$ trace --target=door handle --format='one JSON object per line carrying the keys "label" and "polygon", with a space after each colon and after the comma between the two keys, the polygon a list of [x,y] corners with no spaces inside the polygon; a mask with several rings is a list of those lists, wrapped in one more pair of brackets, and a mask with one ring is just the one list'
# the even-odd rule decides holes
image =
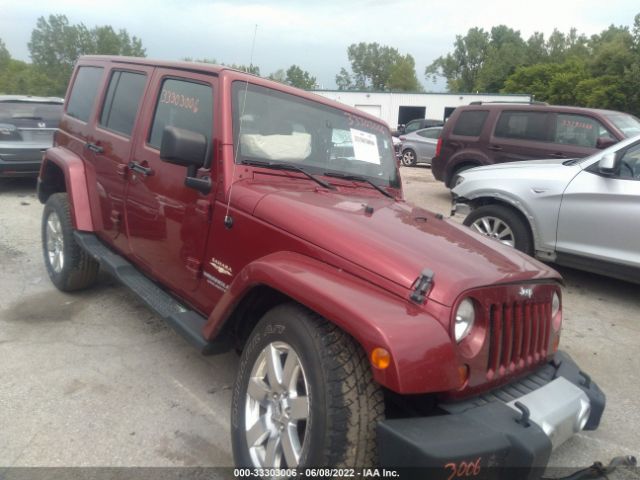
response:
{"label": "door handle", "polygon": [[104,148],[96,144],[88,142],[85,146],[94,153],[101,154],[104,152]]}
{"label": "door handle", "polygon": [[501,151],[504,149],[500,146],[496,145],[490,145],[487,147],[489,150],[496,151]]}
{"label": "door handle", "polygon": [[132,170],[145,176],[149,176],[153,175],[154,172],[152,168],[143,166],[143,165],[134,161],[131,161],[128,166]]}

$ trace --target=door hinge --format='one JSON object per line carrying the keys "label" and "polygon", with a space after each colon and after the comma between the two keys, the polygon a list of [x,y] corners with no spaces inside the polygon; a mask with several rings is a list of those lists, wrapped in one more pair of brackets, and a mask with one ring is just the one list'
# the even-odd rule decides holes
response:
{"label": "door hinge", "polygon": [[196,213],[204,217],[208,223],[212,218],[212,206],[210,201],[202,199],[196,200],[196,207],[195,209]]}

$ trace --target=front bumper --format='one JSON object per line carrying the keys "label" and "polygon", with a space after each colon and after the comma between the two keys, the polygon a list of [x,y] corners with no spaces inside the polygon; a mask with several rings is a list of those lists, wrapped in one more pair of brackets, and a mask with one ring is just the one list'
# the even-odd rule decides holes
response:
{"label": "front bumper", "polygon": [[484,395],[460,402],[439,405],[447,414],[429,417],[385,420],[378,425],[378,446],[380,465],[384,467],[406,469],[404,477],[446,479],[467,476],[477,478],[506,479],[539,479],[543,473],[553,449],[582,429],[593,430],[598,427],[605,405],[605,395],[589,377],[583,373],[566,353],[558,352],[552,361],[531,376]]}

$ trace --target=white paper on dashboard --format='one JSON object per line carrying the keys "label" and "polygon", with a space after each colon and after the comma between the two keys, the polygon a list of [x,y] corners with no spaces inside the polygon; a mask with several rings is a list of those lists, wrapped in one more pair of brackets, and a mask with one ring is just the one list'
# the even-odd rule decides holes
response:
{"label": "white paper on dashboard", "polygon": [[377,137],[373,134],[352,128],[350,129],[352,138],[354,153],[356,160],[357,160],[380,165],[380,157],[377,142]]}

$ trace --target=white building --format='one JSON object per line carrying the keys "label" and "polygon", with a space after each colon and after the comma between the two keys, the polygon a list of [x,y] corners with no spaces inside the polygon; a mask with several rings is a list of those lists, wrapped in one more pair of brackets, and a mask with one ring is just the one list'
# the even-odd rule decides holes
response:
{"label": "white building", "polygon": [[416,118],[424,118],[440,120],[446,119],[456,107],[478,101],[487,102],[531,102],[531,96],[524,94],[462,94],[440,93],[406,93],[318,90],[314,93],[359,109],[385,120],[391,129],[395,129],[398,124],[405,124],[409,121]]}

